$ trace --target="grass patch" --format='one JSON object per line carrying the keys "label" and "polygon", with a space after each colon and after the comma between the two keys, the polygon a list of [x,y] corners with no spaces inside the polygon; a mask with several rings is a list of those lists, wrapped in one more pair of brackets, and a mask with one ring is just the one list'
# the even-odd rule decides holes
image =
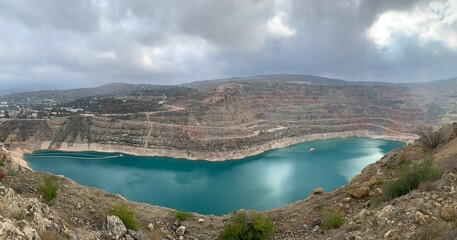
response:
{"label": "grass patch", "polygon": [[396,168],[396,164],[393,163],[393,162],[389,162],[386,164],[386,168],[391,169],[391,170]]}
{"label": "grass patch", "polygon": [[329,213],[328,213],[324,216],[322,220],[321,227],[326,230],[333,229],[337,229],[341,227],[344,223],[344,221],[340,212],[338,211],[334,211]]}
{"label": "grass patch", "polygon": [[57,181],[56,181],[54,177],[50,176],[47,176],[39,186],[38,189],[39,192],[45,200],[49,203],[50,203],[57,197],[58,191],[59,186]]}
{"label": "grass patch", "polygon": [[175,213],[175,218],[179,219],[181,221],[187,221],[190,215],[190,214],[186,212],[179,211]]}
{"label": "grass patch", "polygon": [[399,168],[396,175],[396,179],[391,181],[386,182],[382,185],[383,195],[382,197],[384,201],[396,198],[406,194],[413,190],[418,188],[420,184],[427,182],[432,182],[442,177],[442,172],[437,168],[433,164],[433,158],[428,158],[418,163],[416,163],[409,165],[404,165]]}
{"label": "grass patch", "polygon": [[128,229],[134,230],[138,230],[138,225],[136,219],[135,219],[133,211],[130,209],[125,205],[116,205],[118,206],[111,207],[109,210],[109,214],[119,217],[126,227]]}
{"label": "grass patch", "polygon": [[226,240],[268,240],[274,238],[274,225],[271,219],[266,217],[261,213],[253,211],[240,211],[231,217],[229,222],[220,235],[221,239]]}

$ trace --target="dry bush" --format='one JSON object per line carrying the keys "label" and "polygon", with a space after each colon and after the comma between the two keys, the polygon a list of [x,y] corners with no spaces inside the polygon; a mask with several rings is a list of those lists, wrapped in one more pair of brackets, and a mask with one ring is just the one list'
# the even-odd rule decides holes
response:
{"label": "dry bush", "polygon": [[418,190],[422,192],[429,192],[434,190],[436,186],[435,182],[430,181],[432,180],[427,180],[427,181],[420,183],[418,187]]}
{"label": "dry bush", "polygon": [[65,239],[65,238],[56,232],[54,231],[48,230],[42,234],[41,235],[41,239],[44,240],[58,240]]}
{"label": "dry bush", "polygon": [[421,240],[441,239],[442,236],[444,231],[445,231],[446,227],[445,223],[444,223],[436,221],[425,224],[417,233],[416,238],[416,239]]}
{"label": "dry bush", "polygon": [[0,169],[0,181],[4,179],[5,177],[6,179],[6,174],[2,171]]}
{"label": "dry bush", "polygon": [[420,143],[423,150],[431,150],[435,149],[441,144],[445,142],[445,138],[442,132],[440,131],[435,131],[431,128],[421,134],[421,138],[419,139],[419,143]]}

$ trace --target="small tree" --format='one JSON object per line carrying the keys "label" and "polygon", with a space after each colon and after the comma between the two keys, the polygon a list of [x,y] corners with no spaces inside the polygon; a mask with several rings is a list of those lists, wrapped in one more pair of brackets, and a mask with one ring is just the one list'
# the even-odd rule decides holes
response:
{"label": "small tree", "polygon": [[59,186],[57,181],[55,180],[53,176],[47,176],[38,188],[38,190],[41,194],[44,199],[49,203],[50,203],[57,197],[58,191]]}

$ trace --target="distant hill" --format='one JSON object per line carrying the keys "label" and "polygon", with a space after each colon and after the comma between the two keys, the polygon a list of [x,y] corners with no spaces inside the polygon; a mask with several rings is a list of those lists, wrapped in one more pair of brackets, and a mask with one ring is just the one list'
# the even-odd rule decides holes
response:
{"label": "distant hill", "polygon": [[281,74],[275,74],[271,75],[261,75],[245,77],[237,77],[222,79],[208,80],[198,81],[190,83],[184,84],[182,85],[185,86],[195,88],[211,88],[219,86],[219,85],[231,82],[250,82],[261,81],[284,82],[288,82],[305,83],[316,85],[336,85],[351,84],[351,82],[343,80],[322,77],[309,75],[303,75]]}
{"label": "distant hill", "polygon": [[45,84],[27,84],[9,83],[1,83],[0,86],[0,96],[14,93],[27,92],[43,90],[48,89],[52,89],[54,88],[50,86]]}
{"label": "distant hill", "polygon": [[90,96],[105,95],[112,94],[118,92],[125,91],[131,89],[137,85],[132,84],[122,83],[113,83],[91,88],[86,88],[63,90],[42,90],[38,91],[28,92],[14,93],[7,96],[14,98],[27,97],[38,97],[42,98],[50,96],[56,96],[60,97],[60,96],[74,99],[86,97]]}

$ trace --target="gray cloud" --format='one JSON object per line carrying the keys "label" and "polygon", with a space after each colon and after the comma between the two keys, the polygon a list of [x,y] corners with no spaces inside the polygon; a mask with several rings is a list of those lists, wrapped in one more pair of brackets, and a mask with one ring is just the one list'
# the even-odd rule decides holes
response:
{"label": "gray cloud", "polygon": [[[428,11],[457,7],[450,1],[402,1],[348,0],[329,3],[316,0],[244,0],[218,1],[205,0],[187,1],[149,1],[145,0],[129,1],[114,0],[70,1],[53,0],[37,1],[18,0],[14,1],[0,1],[0,82],[48,83],[64,85],[96,85],[116,81],[172,84],[196,80],[223,77],[278,73],[311,74],[358,80],[416,81],[445,78],[456,76],[457,46],[452,45],[457,35],[451,26],[456,24],[454,12],[443,10],[441,18],[424,18],[428,22],[389,22],[382,17],[389,13],[410,14],[405,19],[420,19]],[[397,15],[393,15],[394,21],[402,20]]]}

